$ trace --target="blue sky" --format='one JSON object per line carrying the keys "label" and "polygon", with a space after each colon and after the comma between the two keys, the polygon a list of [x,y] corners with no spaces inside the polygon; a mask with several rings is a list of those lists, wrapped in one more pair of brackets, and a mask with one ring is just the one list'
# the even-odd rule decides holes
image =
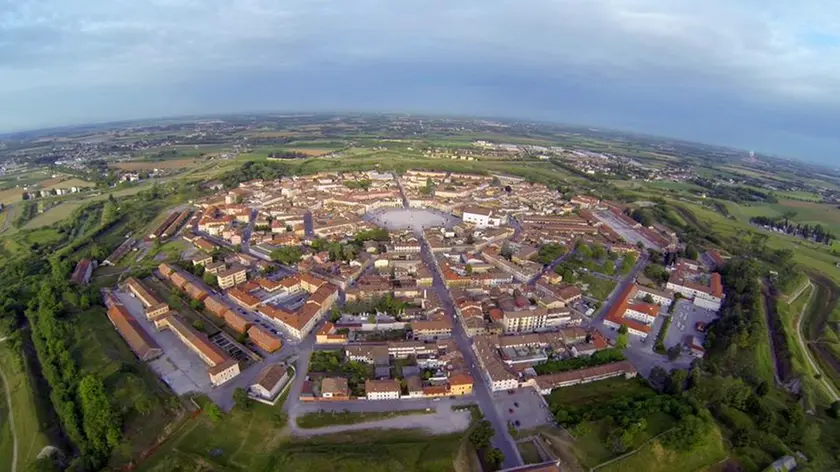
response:
{"label": "blue sky", "polygon": [[819,0],[456,0],[235,0],[0,0],[0,132],[96,121],[186,114],[252,111],[394,111],[518,117],[625,129],[735,146],[833,164],[840,160],[840,2]]}

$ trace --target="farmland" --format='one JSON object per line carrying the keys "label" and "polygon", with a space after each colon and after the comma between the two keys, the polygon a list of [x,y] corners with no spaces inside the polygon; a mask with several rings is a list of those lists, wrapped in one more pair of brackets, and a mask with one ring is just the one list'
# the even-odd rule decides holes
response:
{"label": "farmland", "polygon": [[155,169],[168,170],[173,170],[190,168],[200,161],[190,158],[185,158],[183,159],[159,160],[149,160],[127,161],[120,162],[113,164],[113,167],[125,171],[150,171]]}

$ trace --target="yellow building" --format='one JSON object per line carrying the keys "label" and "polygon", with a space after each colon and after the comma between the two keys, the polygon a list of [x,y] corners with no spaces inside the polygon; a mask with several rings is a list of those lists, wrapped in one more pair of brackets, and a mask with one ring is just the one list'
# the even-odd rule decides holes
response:
{"label": "yellow building", "polygon": [[450,395],[470,395],[473,391],[473,379],[468,374],[456,374],[449,377],[450,391]]}

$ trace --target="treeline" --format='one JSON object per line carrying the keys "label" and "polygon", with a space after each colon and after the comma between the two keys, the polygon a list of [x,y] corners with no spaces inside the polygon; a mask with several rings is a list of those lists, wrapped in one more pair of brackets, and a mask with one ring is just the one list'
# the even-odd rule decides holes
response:
{"label": "treeline", "polygon": [[759,285],[760,268],[757,263],[751,260],[738,258],[730,261],[721,271],[722,278],[725,289],[725,297],[719,312],[719,318],[711,324],[707,332],[705,346],[709,351],[710,358],[717,361],[727,358],[732,350],[745,349],[751,348],[759,341],[759,337],[762,333],[760,316],[762,316],[760,301],[761,295]]}
{"label": "treeline", "polygon": [[[68,340],[72,338],[71,325],[64,321],[71,313],[72,309],[84,308],[85,303],[81,300],[78,307],[71,305],[63,293],[69,291],[66,280],[67,274],[54,270],[53,275],[42,282],[37,298],[31,300],[25,313],[31,329],[32,340],[40,362],[43,375],[50,387],[50,399],[61,422],[63,431],[80,452],[80,468],[97,469],[102,467],[107,461],[112,449],[118,444],[121,436],[121,419],[112,406],[100,378],[90,373],[79,379],[79,368],[70,352]],[[55,280],[59,275],[62,280]]]}
{"label": "treeline", "polygon": [[779,457],[801,450],[811,458],[818,456],[823,460],[827,451],[831,454],[831,438],[820,439],[820,426],[807,423],[802,406],[796,398],[765,398],[773,387],[772,380],[765,378],[771,374],[761,371],[761,363],[757,356],[758,346],[767,341],[762,321],[761,294],[759,278],[765,270],[754,258],[734,258],[721,270],[726,296],[719,314],[720,318],[709,325],[705,346],[708,354],[688,374],[689,396],[705,405],[717,420],[729,430],[735,456],[747,470],[761,470]]}
{"label": "treeline", "polygon": [[273,152],[267,155],[269,159],[303,159],[309,157],[307,154],[301,152],[293,151],[284,151],[282,152]]}
{"label": "treeline", "polygon": [[757,190],[749,187],[722,185],[712,180],[703,178],[694,178],[691,182],[696,185],[702,187],[708,191],[709,197],[732,201],[737,203],[750,202],[756,202],[777,203],[778,199],[770,193]]}
{"label": "treeline", "polygon": [[38,202],[31,200],[25,200],[17,207],[17,214],[13,223],[14,228],[20,228],[37,215],[38,209]]}
{"label": "treeline", "polygon": [[835,235],[828,231],[820,224],[812,225],[808,224],[794,223],[783,217],[777,217],[757,216],[750,218],[750,223],[760,226],[768,228],[805,239],[829,245],[836,239]]}
{"label": "treeline", "polygon": [[280,163],[275,163],[256,161],[249,161],[238,168],[226,174],[221,179],[226,188],[233,188],[238,186],[240,182],[244,182],[257,179],[271,180],[280,178],[288,174],[286,170]]}
{"label": "treeline", "polygon": [[[114,448],[120,443],[123,418],[111,403],[111,395],[102,378],[94,373],[87,374],[75,352],[78,347],[76,318],[89,315],[91,309],[100,310],[101,298],[95,286],[85,287],[70,286],[69,278],[75,263],[86,255],[101,255],[113,250],[123,239],[123,231],[113,235],[113,243],[102,242],[110,238],[116,225],[122,230],[131,231],[148,223],[162,207],[168,203],[167,197],[183,198],[191,188],[178,184],[162,188],[154,188],[118,202],[113,199],[93,203],[77,210],[72,217],[53,226],[59,238],[45,243],[26,245],[26,231],[22,233],[23,248],[0,263],[0,332],[9,335],[13,344],[29,346],[29,338],[36,358],[35,376],[43,378],[48,388],[40,391],[49,401],[64,438],[72,445],[69,449],[58,443],[70,460],[69,470],[79,471],[98,470],[106,465]],[[136,405],[138,413],[149,406]]]}

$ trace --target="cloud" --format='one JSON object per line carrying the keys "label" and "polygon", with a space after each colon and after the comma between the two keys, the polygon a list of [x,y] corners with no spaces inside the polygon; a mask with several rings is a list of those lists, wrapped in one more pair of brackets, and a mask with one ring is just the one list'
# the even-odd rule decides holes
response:
{"label": "cloud", "polygon": [[[629,104],[626,95],[642,97],[670,114],[680,114],[687,128],[692,115],[685,108],[713,96],[724,111],[731,104],[786,116],[825,116],[840,111],[840,2],[772,0],[461,0],[353,0],[132,0],[0,0],[0,97],[61,96],[62,92],[131,90],[134,95],[183,94],[189,85],[205,90],[224,79],[228,84],[247,83],[247,75],[312,81],[315,73],[362,74],[409,67],[415,73],[391,89],[431,91],[457,87],[490,101],[474,108],[499,109],[512,95],[531,105],[535,116],[557,107],[506,87],[522,87],[538,81],[541,97],[552,95],[543,87],[552,82],[571,88],[590,89],[589,101],[605,108],[604,95]],[[208,96],[204,109],[231,102],[243,90],[231,85],[228,97]],[[149,108],[126,100],[124,113],[138,113]],[[655,109],[635,121],[654,122]],[[412,102],[408,97],[392,96],[395,104]],[[36,124],[42,112],[24,120]]]}

